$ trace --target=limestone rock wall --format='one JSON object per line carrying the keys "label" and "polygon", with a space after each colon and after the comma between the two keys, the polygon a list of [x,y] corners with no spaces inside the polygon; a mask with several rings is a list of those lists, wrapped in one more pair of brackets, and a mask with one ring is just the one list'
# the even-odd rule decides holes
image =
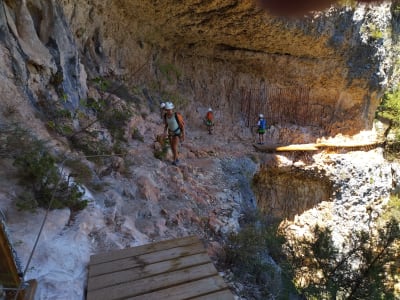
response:
{"label": "limestone rock wall", "polygon": [[[331,136],[339,133],[354,134],[363,129],[369,129],[383,89],[397,77],[394,63],[398,50],[396,37],[399,30],[397,11],[387,3],[379,6],[358,6],[354,8],[332,8],[328,11],[301,19],[287,19],[269,15],[250,0],[241,1],[229,0],[203,1],[194,0],[182,2],[170,1],[105,0],[73,0],[53,1],[31,0],[2,1],[1,16],[5,64],[14,64],[13,74],[24,86],[23,96],[35,103],[62,100],[67,108],[74,109],[87,95],[86,80],[101,77],[124,82],[133,89],[145,90],[149,97],[158,96],[158,101],[182,99],[178,103],[191,119],[191,111],[201,112],[210,105],[219,111],[219,119],[222,124],[234,124],[236,133],[252,125],[257,114],[262,111],[272,124],[282,126],[294,125],[303,127],[313,136]],[[10,85],[20,86],[18,80],[8,79]],[[198,122],[198,115],[193,114],[192,124]]]}
{"label": "limestone rock wall", "polygon": [[[273,17],[256,7],[253,1],[220,0],[216,1],[187,1],[180,3],[173,1],[61,1],[68,20],[90,74],[113,75],[136,86],[151,85],[157,89],[171,90],[180,94],[190,102],[188,111],[198,107],[211,105],[222,111],[223,122],[228,123],[237,120],[237,113],[249,125],[260,111],[265,113],[273,124],[296,124],[312,130],[316,127],[324,128],[315,135],[353,134],[372,127],[372,120],[383,89],[388,85],[393,77],[393,63],[397,42],[394,38],[397,31],[390,5],[384,4],[375,7],[335,8],[315,16],[296,20]],[[284,109],[276,112],[276,105]]]}
{"label": "limestone rock wall", "polygon": [[378,148],[367,152],[361,151],[354,151],[346,153],[321,153],[313,155],[313,161],[307,166],[303,161],[280,156],[276,159],[263,163],[258,173],[254,175],[253,186],[258,206],[262,211],[288,220],[293,224],[300,227],[321,223],[334,229],[335,235],[345,235],[352,230],[367,230],[369,223],[382,215],[382,209],[386,203],[391,192],[397,185],[398,168],[396,164],[391,164],[384,159],[382,149]]}
{"label": "limestone rock wall", "polygon": [[0,11],[3,52],[4,58],[3,64],[11,65],[14,78],[8,78],[7,83],[24,89],[24,97],[32,101],[34,105],[40,105],[40,101],[57,101],[62,97],[70,109],[79,105],[79,100],[86,97],[86,74],[80,61],[74,39],[65,21],[62,8],[54,1],[27,1],[2,1]]}
{"label": "limestone rock wall", "polygon": [[255,176],[253,180],[255,193],[257,197],[258,207],[266,214],[275,216],[282,219],[293,219],[295,215],[299,215],[325,201],[332,201],[333,197],[333,184],[327,176],[316,170],[306,170],[292,166],[290,167],[278,167],[264,166]]}

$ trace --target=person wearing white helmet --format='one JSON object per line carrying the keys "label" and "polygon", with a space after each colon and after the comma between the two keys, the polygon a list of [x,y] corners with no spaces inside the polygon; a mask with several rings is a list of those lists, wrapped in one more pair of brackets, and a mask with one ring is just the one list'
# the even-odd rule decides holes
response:
{"label": "person wearing white helmet", "polygon": [[160,105],[160,113],[161,119],[164,119],[165,111],[165,107],[166,105],[163,101]]}
{"label": "person wearing white helmet", "polygon": [[209,135],[210,133],[211,135],[213,130],[214,124],[214,117],[212,108],[209,108],[205,117],[204,121],[207,127]]}
{"label": "person wearing white helmet", "polygon": [[168,133],[170,143],[173,154],[173,165],[177,165],[179,163],[178,150],[178,146],[179,140],[183,142],[185,137],[185,133],[184,124],[183,118],[181,114],[177,112],[173,113],[174,106],[172,102],[167,102],[165,106],[165,111],[164,124],[165,122],[164,134]]}
{"label": "person wearing white helmet", "polygon": [[264,144],[264,137],[266,130],[266,121],[263,114],[259,114],[259,118],[257,124],[257,130],[259,139],[258,144]]}

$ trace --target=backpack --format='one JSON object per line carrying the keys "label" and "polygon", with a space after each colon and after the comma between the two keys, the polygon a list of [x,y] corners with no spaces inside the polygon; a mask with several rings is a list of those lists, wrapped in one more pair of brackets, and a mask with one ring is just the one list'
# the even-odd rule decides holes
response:
{"label": "backpack", "polygon": [[266,129],[266,121],[263,117],[263,119],[260,119],[259,129],[264,130]]}
{"label": "backpack", "polygon": [[213,113],[209,111],[208,113],[207,111],[206,120],[212,122],[213,120]]}
{"label": "backpack", "polygon": [[175,112],[175,118],[181,131],[184,132],[184,128],[185,124],[182,114],[178,112]]}

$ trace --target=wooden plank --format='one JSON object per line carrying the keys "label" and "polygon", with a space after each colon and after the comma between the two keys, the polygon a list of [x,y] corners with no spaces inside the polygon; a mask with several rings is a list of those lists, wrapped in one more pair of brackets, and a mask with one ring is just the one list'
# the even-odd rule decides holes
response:
{"label": "wooden plank", "polygon": [[374,141],[372,142],[350,142],[339,144],[341,143],[320,143],[316,144],[316,147],[321,148],[357,148],[370,147],[372,148],[380,145],[381,143],[382,145],[382,141]]}
{"label": "wooden plank", "polygon": [[181,246],[177,247],[141,255],[107,262],[101,264],[89,265],[89,277],[97,276],[103,274],[115,272],[129,269],[167,260],[174,259],[182,256],[186,256],[200,253],[204,251],[204,246],[199,242],[188,246]]}
{"label": "wooden plank", "polygon": [[118,250],[116,250],[109,252],[92,255],[90,259],[90,264],[96,264],[101,263],[108,262],[112,260],[116,260],[130,257],[146,253],[158,251],[161,249],[166,249],[193,244],[194,243],[199,243],[200,239],[196,236],[187,236],[189,237],[180,238],[169,240],[161,241],[156,243],[152,243],[135,247]]}
{"label": "wooden plank", "polygon": [[[170,300],[191,299],[199,295],[204,295],[204,298],[200,298],[198,299],[226,300],[234,300],[233,294],[228,290],[226,285],[222,278],[218,275],[213,275],[215,276],[205,278],[195,281],[190,282],[160,290],[135,296],[136,297],[130,297],[125,299],[134,300]],[[221,298],[218,298],[220,294]],[[213,294],[215,296],[213,299]],[[224,293],[219,294],[220,292]]]}
{"label": "wooden plank", "polygon": [[25,292],[23,300],[34,300],[35,298],[35,294],[37,287],[38,284],[36,279],[32,279],[27,282],[28,283],[28,287],[25,290]]}
{"label": "wooden plank", "polygon": [[5,287],[11,288],[15,288],[19,287],[21,281],[18,275],[18,271],[14,261],[14,259],[6,234],[5,234],[2,222],[0,222],[0,283]]}
{"label": "wooden plank", "polygon": [[321,150],[314,144],[300,144],[288,145],[268,144],[261,144],[263,145],[257,144],[253,144],[253,145],[257,150],[265,152],[275,152],[296,151],[316,151]]}
{"label": "wooden plank", "polygon": [[165,273],[158,275],[133,281],[122,283],[117,285],[96,290],[89,293],[88,294],[87,300],[110,300],[131,297],[147,293],[154,290],[167,288],[176,285],[196,280],[207,277],[210,277],[218,274],[213,264],[209,263],[210,264],[201,265],[168,273]]}
{"label": "wooden plank", "polygon": [[317,151],[319,150],[316,146],[315,144],[293,144],[295,145],[278,146],[276,147],[276,151],[282,151],[280,152],[287,151]]}
{"label": "wooden plank", "polygon": [[190,298],[190,300],[233,300],[234,298],[233,293],[228,289],[224,290],[223,290],[200,296],[196,297]]}
{"label": "wooden plank", "polygon": [[167,272],[170,272],[186,268],[197,265],[203,264],[210,263],[210,257],[205,253],[201,253],[193,255],[177,258],[175,259],[147,265],[134,268],[118,272],[110,273],[98,276],[90,277],[88,281],[88,291],[90,291],[126,282],[148,277]]}

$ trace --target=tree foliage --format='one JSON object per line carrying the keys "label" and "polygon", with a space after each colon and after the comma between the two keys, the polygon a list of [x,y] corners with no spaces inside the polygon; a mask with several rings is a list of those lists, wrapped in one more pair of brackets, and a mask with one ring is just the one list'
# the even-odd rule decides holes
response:
{"label": "tree foliage", "polygon": [[386,92],[383,97],[382,102],[377,111],[377,116],[384,118],[388,120],[396,127],[400,127],[400,91],[399,87],[394,89]]}
{"label": "tree foliage", "polygon": [[398,221],[392,218],[381,227],[372,232],[356,232],[342,245],[343,251],[339,251],[332,238],[332,232],[325,228],[315,227],[313,232],[314,238],[310,240],[305,238],[298,240],[287,248],[288,258],[296,272],[296,280],[299,290],[309,299],[395,299],[393,281],[398,271],[395,262],[400,260],[400,229]]}
{"label": "tree foliage", "polygon": [[13,165],[16,167],[19,184],[24,187],[24,192],[19,197],[16,203],[19,208],[23,210],[34,210],[38,207],[49,208],[53,209],[67,207],[74,211],[80,210],[87,206],[87,201],[83,199],[84,191],[81,185],[73,181],[71,177],[63,174],[61,169],[57,165],[57,158],[51,154],[45,142],[38,139],[27,131],[22,129],[17,126],[7,126],[5,127],[0,127],[0,134],[1,142],[0,152],[5,158],[9,158],[13,160]]}
{"label": "tree foliage", "polygon": [[285,241],[284,236],[279,233],[277,220],[263,216],[259,213],[252,214],[238,233],[232,233],[229,238],[225,247],[225,258],[224,265],[231,270],[235,277],[235,279],[243,284],[242,296],[246,299],[288,299],[297,293],[291,281],[292,276],[287,274],[285,266],[284,255],[282,251],[282,245]]}

